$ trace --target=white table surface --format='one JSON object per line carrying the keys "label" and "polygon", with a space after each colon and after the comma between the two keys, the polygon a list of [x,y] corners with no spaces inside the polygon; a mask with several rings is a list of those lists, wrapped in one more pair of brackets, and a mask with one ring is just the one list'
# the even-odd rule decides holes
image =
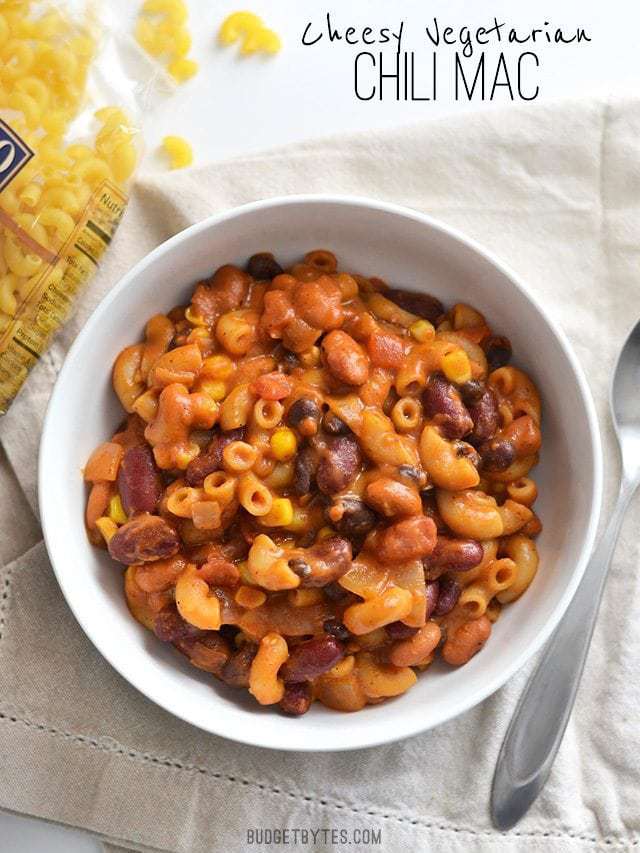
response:
{"label": "white table surface", "polygon": [[[364,130],[423,120],[465,109],[489,109],[506,104],[504,96],[492,103],[455,104],[444,90],[437,102],[397,102],[391,99],[358,101],[353,94],[353,60],[358,51],[366,48],[347,47],[343,42],[328,44],[326,36],[316,47],[302,47],[300,38],[308,21],[313,21],[315,34],[321,30],[327,10],[332,9],[333,24],[344,30],[348,25],[397,28],[401,19],[405,20],[403,49],[432,52],[422,30],[437,15],[442,26],[491,26],[493,16],[523,30],[543,26],[545,19],[567,31],[584,26],[593,41],[578,47],[535,46],[541,64],[536,80],[540,87],[539,100],[579,94],[637,91],[640,73],[635,35],[640,24],[640,5],[626,0],[556,0],[544,10],[536,0],[477,0],[472,5],[464,0],[396,0],[351,0],[347,3],[320,4],[291,0],[211,3],[207,0],[188,0],[194,43],[192,54],[201,64],[200,74],[163,100],[156,113],[145,119],[146,169],[163,169],[163,161],[155,149],[164,135],[178,133],[192,141],[197,162],[202,163],[307,138],[339,132]],[[100,853],[102,845],[84,833],[0,813],[0,853]],[[215,42],[216,29],[227,14],[243,7],[253,10],[281,35],[285,47],[278,56],[266,60],[256,57],[238,59],[235,48],[220,49]],[[139,4],[130,0],[110,0],[109,5],[124,28],[134,19]],[[442,68],[451,68],[453,47],[441,56]],[[495,63],[500,47],[487,48],[487,64]],[[424,81],[428,65],[415,59]],[[419,95],[424,84],[416,84]]]}

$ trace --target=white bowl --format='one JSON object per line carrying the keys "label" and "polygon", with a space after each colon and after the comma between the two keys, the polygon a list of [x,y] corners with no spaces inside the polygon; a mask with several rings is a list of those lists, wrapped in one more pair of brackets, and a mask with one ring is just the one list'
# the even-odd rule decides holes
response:
{"label": "white bowl", "polygon": [[[70,350],[53,393],[45,421],[39,460],[39,503],[46,544],[59,584],[76,618],[92,642],[119,673],[146,696],[175,715],[207,731],[246,743],[287,750],[336,750],[366,747],[403,738],[436,726],[474,706],[503,685],[546,640],[563,615],[579,583],[594,540],[601,498],[601,447],[594,408],[583,374],[562,332],[511,271],[473,242],[418,212],[366,199],[344,197],[298,196],[261,201],[210,218],[183,231],[154,250],[125,276],[97,308]],[[342,268],[381,277],[397,286],[434,293],[448,306],[457,301],[469,302],[485,313],[492,327],[512,339],[516,364],[529,371],[541,391],[544,409],[544,453],[536,474],[541,496],[537,508],[545,526],[539,541],[541,568],[531,587],[519,601],[505,608],[486,647],[464,667],[455,669],[434,665],[405,696],[352,714],[334,712],[317,703],[301,718],[286,718],[273,708],[261,709],[245,691],[233,690],[189,665],[170,645],[163,644],[132,619],[123,596],[121,567],[88,543],[83,524],[86,493],[80,472],[93,448],[111,435],[123,416],[110,384],[110,368],[119,350],[141,337],[147,317],[187,301],[195,282],[226,261],[242,264],[253,252],[272,250],[281,262],[290,263],[317,246],[334,250]]]}

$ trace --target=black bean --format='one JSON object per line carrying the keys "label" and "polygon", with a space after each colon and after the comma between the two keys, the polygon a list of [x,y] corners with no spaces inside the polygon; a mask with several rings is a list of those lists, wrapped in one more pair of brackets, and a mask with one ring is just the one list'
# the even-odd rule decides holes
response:
{"label": "black bean", "polygon": [[489,370],[491,372],[505,365],[510,361],[512,353],[512,346],[510,340],[504,336],[491,336],[484,342],[483,346],[487,359]]}
{"label": "black bean", "polygon": [[284,271],[274,258],[273,253],[263,252],[252,255],[247,264],[247,270],[253,279],[262,281],[272,279]]}

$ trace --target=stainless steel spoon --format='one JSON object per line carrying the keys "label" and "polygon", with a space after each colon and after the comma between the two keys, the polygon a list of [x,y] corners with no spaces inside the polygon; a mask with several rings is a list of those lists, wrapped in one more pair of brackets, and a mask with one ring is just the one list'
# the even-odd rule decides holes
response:
{"label": "stainless steel spoon", "polygon": [[640,323],[638,321],[625,342],[614,371],[610,400],[613,421],[622,458],[622,477],[618,499],[607,527],[589,562],[579,587],[566,613],[551,639],[519,702],[504,739],[495,770],[491,800],[491,812],[494,825],[503,831],[511,828],[523,817],[544,786],[563,737],[574,703],[592,636],[605,582],[623,519],[631,498],[640,484]]}

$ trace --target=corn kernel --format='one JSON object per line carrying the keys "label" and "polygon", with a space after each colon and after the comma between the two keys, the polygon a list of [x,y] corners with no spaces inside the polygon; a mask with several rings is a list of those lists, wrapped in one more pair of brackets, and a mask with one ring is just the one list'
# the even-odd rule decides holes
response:
{"label": "corn kernel", "polygon": [[441,364],[443,372],[448,380],[457,384],[461,384],[468,381],[472,378],[470,361],[465,351],[461,349],[457,349],[453,351],[445,354],[442,358]]}
{"label": "corn kernel", "polygon": [[432,324],[427,320],[421,319],[411,324],[409,328],[412,335],[418,342],[423,343],[432,340],[435,335],[435,330]]}
{"label": "corn kernel", "polygon": [[240,586],[234,597],[235,602],[242,607],[249,609],[254,609],[261,606],[266,600],[267,596],[263,591],[249,586]]}
{"label": "corn kernel", "polygon": [[262,523],[267,526],[285,526],[290,525],[293,519],[293,506],[291,502],[288,498],[274,498],[270,511],[260,519]]}
{"label": "corn kernel", "polygon": [[192,77],[197,73],[199,66],[197,62],[184,57],[178,57],[168,64],[168,69],[170,74],[180,83],[184,82]]}
{"label": "corn kernel", "polygon": [[226,386],[224,382],[213,380],[205,380],[200,383],[200,390],[204,392],[208,396],[215,401],[220,401],[224,399],[226,395]]}
{"label": "corn kernel", "polygon": [[175,169],[187,167],[193,162],[193,152],[190,144],[184,138],[177,136],[166,136],[163,140],[162,145],[170,159],[171,168]]}
{"label": "corn kernel", "polygon": [[110,519],[114,522],[119,525],[126,523],[128,519],[128,517],[124,510],[119,493],[111,497],[109,503],[108,514]]}
{"label": "corn kernel", "polygon": [[297,448],[297,440],[294,432],[290,429],[285,427],[276,430],[271,437],[270,442],[271,449],[274,457],[280,461],[285,461],[291,458],[295,455]]}
{"label": "corn kernel", "polygon": [[309,525],[309,513],[304,507],[296,506],[293,509],[293,514],[291,522],[287,526],[288,530],[295,533],[308,531]]}
{"label": "corn kernel", "polygon": [[108,543],[115,533],[117,532],[118,528],[115,522],[109,517],[104,516],[97,519],[95,523],[105,542]]}

